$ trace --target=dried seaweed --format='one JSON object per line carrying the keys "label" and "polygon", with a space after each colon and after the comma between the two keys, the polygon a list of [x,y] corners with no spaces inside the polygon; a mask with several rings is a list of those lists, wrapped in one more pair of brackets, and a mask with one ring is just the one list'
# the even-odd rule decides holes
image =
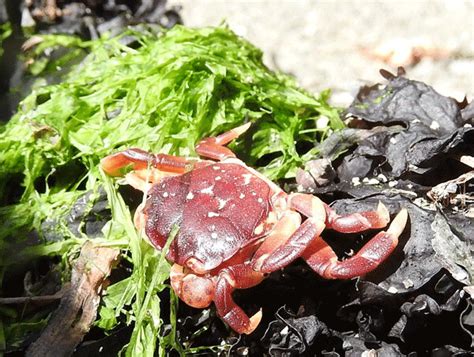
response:
{"label": "dried seaweed", "polygon": [[[399,239],[398,246],[390,258],[376,270],[359,279],[355,290],[346,290],[347,294],[354,297],[339,309],[337,316],[352,324],[352,329],[346,332],[342,349],[345,355],[359,355],[372,349],[380,355],[429,354],[467,356],[473,346],[472,305],[473,263],[474,221],[472,217],[473,203],[471,198],[473,193],[471,156],[474,150],[473,106],[466,101],[459,103],[453,99],[442,96],[426,84],[405,78],[400,70],[397,76],[382,72],[388,80],[386,84],[363,88],[346,112],[349,127],[332,136],[320,146],[323,158],[314,158],[296,177],[299,190],[318,194],[341,214],[374,208],[380,200],[387,206],[393,215],[403,207],[409,211],[409,224]],[[358,237],[348,242],[326,231],[323,236],[344,259],[351,249],[357,250],[366,239]],[[336,343],[334,355],[341,355]],[[335,159],[342,152],[342,157]]]}
{"label": "dried seaweed", "polygon": [[[360,177],[384,175],[389,179],[403,178],[424,183],[431,183],[428,179],[421,180],[418,175],[432,174],[437,167],[444,165],[454,166],[450,161],[458,155],[474,152],[474,138],[473,117],[466,103],[459,103],[454,99],[442,96],[431,87],[423,83],[400,76],[391,76],[386,84],[363,88],[355,100],[346,111],[346,118],[352,118],[350,126],[363,129],[368,127],[373,129],[360,130],[344,129],[349,134],[357,138],[357,145],[351,154],[345,156],[342,163],[337,168],[340,181],[350,181],[355,176]],[[342,133],[332,139],[340,143],[345,140],[348,134]],[[325,143],[326,150],[329,143]]]}

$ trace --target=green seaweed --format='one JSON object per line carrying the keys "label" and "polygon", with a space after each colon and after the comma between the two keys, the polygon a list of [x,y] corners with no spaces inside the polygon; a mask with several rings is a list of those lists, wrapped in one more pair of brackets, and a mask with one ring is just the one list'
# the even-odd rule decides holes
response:
{"label": "green seaweed", "polygon": [[[31,69],[34,74],[72,62],[79,57],[85,58],[73,67],[61,83],[36,88],[22,101],[14,117],[0,129],[0,220],[5,223],[0,228],[0,272],[4,272],[21,259],[33,260],[44,256],[71,256],[88,237],[70,230],[63,220],[80,197],[87,193],[105,189],[113,218],[103,228],[103,236],[95,239],[96,243],[123,248],[123,259],[128,259],[133,266],[131,275],[109,287],[100,311],[97,326],[107,331],[121,323],[134,324],[132,338],[125,350],[127,355],[152,355],[156,349],[163,355],[168,347],[186,353],[176,340],[175,330],[167,337],[160,336],[162,320],[157,293],[167,288],[169,265],[160,253],[150,246],[134,229],[129,209],[117,191],[116,182],[102,173],[98,166],[100,159],[111,153],[130,147],[183,156],[196,156],[194,146],[202,138],[220,133],[247,122],[252,122],[251,129],[231,145],[232,150],[247,163],[274,180],[294,177],[296,169],[318,153],[317,144],[332,132],[344,127],[337,110],[327,103],[329,92],[315,96],[299,88],[291,77],[270,70],[263,64],[261,51],[225,27],[196,29],[178,26],[167,32],[157,32],[151,29],[129,30],[119,37],[85,41],[72,37],[47,35],[33,53],[35,57]],[[51,216],[58,219],[57,229],[63,239],[56,242],[46,241],[42,232],[42,223]],[[41,54],[46,48],[68,47],[67,56],[49,62]],[[3,320],[4,336],[0,345],[8,347],[10,336]],[[317,127],[316,122],[323,117],[327,118],[328,125],[324,128]],[[30,243],[31,231],[40,237],[38,242]]]}

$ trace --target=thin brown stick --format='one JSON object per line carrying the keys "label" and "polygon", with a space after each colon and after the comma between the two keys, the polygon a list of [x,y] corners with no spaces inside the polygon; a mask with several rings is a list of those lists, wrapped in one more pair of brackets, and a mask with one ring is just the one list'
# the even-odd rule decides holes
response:
{"label": "thin brown stick", "polygon": [[59,291],[52,295],[33,296],[17,297],[12,297],[0,298],[0,305],[26,304],[32,303],[33,304],[45,304],[57,301],[63,297],[69,289],[69,284],[67,284]]}
{"label": "thin brown stick", "polygon": [[106,247],[95,246],[90,241],[83,246],[79,257],[73,267],[70,288],[62,298],[59,306],[51,318],[48,324],[38,339],[30,345],[26,352],[26,356],[70,356],[89,330],[96,317],[97,311],[104,282],[119,254],[119,250]]}

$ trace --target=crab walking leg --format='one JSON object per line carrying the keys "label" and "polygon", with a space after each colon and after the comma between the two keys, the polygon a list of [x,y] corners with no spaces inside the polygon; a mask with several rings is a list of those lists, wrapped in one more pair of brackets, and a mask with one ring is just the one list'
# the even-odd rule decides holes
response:
{"label": "crab walking leg", "polygon": [[258,270],[263,273],[269,273],[280,269],[286,266],[296,259],[301,256],[309,244],[319,236],[325,227],[324,223],[314,218],[308,218],[290,237],[285,243],[281,245],[266,258],[261,264]]}
{"label": "crab walking leg", "polygon": [[250,127],[251,123],[248,123],[241,126],[234,128],[229,131],[214,137],[205,138],[199,142],[196,146],[196,151],[200,156],[209,158],[220,161],[224,160],[226,158],[230,158],[235,157],[235,154],[229,149],[224,146],[244,133]]}
{"label": "crab walking leg", "polygon": [[232,329],[241,334],[249,334],[253,332],[260,322],[262,315],[261,309],[251,317],[248,317],[246,313],[233,301],[232,294],[235,289],[246,289],[258,285],[264,278],[264,274],[254,271],[248,262],[232,266],[223,270],[219,275],[215,287],[214,303],[216,307],[217,313]]}
{"label": "crab walking leg", "polygon": [[325,228],[325,218],[326,216],[324,204],[319,199],[311,195],[300,194],[296,195],[291,195],[288,199],[288,205],[290,210],[295,210],[308,217],[290,236],[286,241],[279,245],[265,258],[258,259],[254,265],[254,269],[258,270],[264,273],[269,273],[275,271],[284,267],[302,255],[309,244],[318,237]]}
{"label": "crab walking leg", "polygon": [[402,209],[394,219],[386,232],[380,232],[367,242],[357,254],[343,261],[338,261],[338,258],[333,250],[324,240],[320,239],[312,242],[302,256],[313,270],[321,276],[327,279],[347,279],[363,275],[372,271],[384,261],[393,251],[398,243],[398,238],[405,227],[408,215],[406,210]]}
{"label": "crab walking leg", "polygon": [[260,271],[263,263],[268,257],[271,254],[287,242],[290,237],[291,237],[301,224],[301,216],[296,212],[289,210],[284,215],[275,225],[272,231],[265,239],[253,256],[252,261],[253,270]]}
{"label": "crab walking leg", "polygon": [[102,168],[108,175],[115,176],[122,176],[121,170],[129,165],[134,170],[142,170],[146,169],[150,166],[162,171],[180,174],[185,173],[187,169],[193,163],[185,158],[166,154],[153,154],[137,148],[132,148],[108,156],[102,159],[100,164]]}
{"label": "crab walking leg", "polygon": [[390,219],[389,213],[386,207],[380,201],[376,211],[366,211],[340,216],[330,207],[315,196],[306,194],[296,193],[290,195],[288,199],[291,207],[306,216],[314,215],[316,205],[318,206],[324,207],[325,211],[326,223],[327,228],[335,230],[342,233],[354,233],[372,229],[384,228],[389,223]]}
{"label": "crab walking leg", "polygon": [[327,216],[327,227],[342,233],[353,233],[360,232],[371,229],[378,229],[386,227],[390,220],[389,212],[385,205],[380,201],[376,211],[364,211],[341,216],[339,215],[327,205],[325,205]]}

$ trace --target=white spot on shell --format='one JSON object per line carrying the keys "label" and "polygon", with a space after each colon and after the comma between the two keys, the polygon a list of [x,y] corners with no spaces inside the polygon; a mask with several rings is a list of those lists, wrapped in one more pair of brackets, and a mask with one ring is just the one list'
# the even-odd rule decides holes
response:
{"label": "white spot on shell", "polygon": [[244,185],[248,185],[249,184],[252,177],[252,174],[248,174],[248,173],[246,174],[242,174],[242,176],[244,179]]}
{"label": "white spot on shell", "polygon": [[190,191],[186,197],[186,199],[190,200],[194,198],[194,194],[191,192]]}
{"label": "white spot on shell", "polygon": [[226,247],[225,243],[222,240],[218,239],[217,239],[212,242],[212,246],[214,247],[216,251],[224,251]]}
{"label": "white spot on shell", "polygon": [[217,181],[221,180],[223,178],[220,176],[216,176],[215,179]]}
{"label": "white spot on shell", "polygon": [[216,239],[218,237],[217,233],[213,232],[212,234],[211,232],[211,238]]}
{"label": "white spot on shell", "polygon": [[227,200],[223,200],[225,199],[218,198],[218,202],[219,202],[218,208],[219,210],[224,208],[226,204],[229,201]]}
{"label": "white spot on shell", "polygon": [[212,212],[208,212],[207,216],[211,218],[212,217],[218,217],[219,215],[218,213]]}
{"label": "white spot on shell", "polygon": [[243,193],[242,192],[239,196],[240,200],[241,199],[245,198],[245,194]]}
{"label": "white spot on shell", "polygon": [[214,231],[216,227],[214,226],[216,225],[212,225],[209,227],[210,231]]}
{"label": "white spot on shell", "polygon": [[251,192],[252,196],[256,196],[256,192],[252,192],[252,194]]}
{"label": "white spot on shell", "polygon": [[226,239],[224,239],[228,242],[231,242],[233,240],[232,237],[226,237]]}
{"label": "white spot on shell", "polygon": [[219,166],[215,165],[214,166],[213,164],[212,169],[217,170],[221,169],[220,168]]}
{"label": "white spot on shell", "polygon": [[163,194],[163,198],[164,196],[165,198],[169,196],[168,192],[164,192]]}
{"label": "white spot on shell", "polygon": [[262,198],[258,198],[257,202],[258,201],[260,203],[264,202],[263,201],[263,199]]}
{"label": "white spot on shell", "polygon": [[200,192],[206,194],[213,194],[213,191],[214,185],[212,185],[208,187],[201,190]]}

